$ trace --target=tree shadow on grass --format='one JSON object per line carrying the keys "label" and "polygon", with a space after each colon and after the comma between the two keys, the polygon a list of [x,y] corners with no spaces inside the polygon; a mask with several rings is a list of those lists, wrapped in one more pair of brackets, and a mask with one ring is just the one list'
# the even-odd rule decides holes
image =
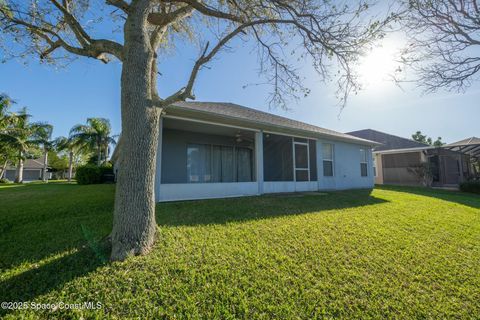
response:
{"label": "tree shadow on grass", "polygon": [[111,229],[113,205],[113,188],[100,186],[81,186],[70,184],[35,184],[9,191],[5,190],[0,193],[0,255],[0,274],[14,270],[24,264],[34,264],[61,252],[67,252],[98,240],[107,235]]}
{"label": "tree shadow on grass", "polygon": [[371,190],[356,190],[329,192],[284,194],[222,199],[161,203],[157,205],[157,221],[158,225],[181,226],[188,226],[212,224],[222,224],[233,222],[276,217],[331,210],[338,210],[364,206],[378,205],[389,201],[371,196]]}
{"label": "tree shadow on grass", "polygon": [[457,191],[444,190],[440,189],[434,189],[422,187],[399,186],[391,185],[378,185],[375,189],[409,193],[434,198],[446,201],[452,202],[471,207],[476,209],[480,209],[480,195],[469,193],[465,193]]}
{"label": "tree shadow on grass", "polygon": [[[34,300],[38,297],[60,288],[66,283],[79,277],[87,275],[106,263],[106,261],[98,256],[98,252],[87,246],[80,248],[76,252],[64,255],[59,258],[45,263],[14,276],[8,277],[4,280],[0,282],[0,301],[5,302],[40,302]],[[102,252],[106,254],[109,250],[109,244],[103,243],[101,247]],[[0,318],[5,315],[15,310],[0,309]],[[48,301],[50,303],[59,302],[61,301]],[[45,301],[40,301],[43,303],[48,303]]]}

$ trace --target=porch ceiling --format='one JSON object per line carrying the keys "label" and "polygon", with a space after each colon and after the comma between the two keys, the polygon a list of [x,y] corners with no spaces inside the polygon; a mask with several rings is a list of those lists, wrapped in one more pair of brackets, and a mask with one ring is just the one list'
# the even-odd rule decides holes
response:
{"label": "porch ceiling", "polygon": [[234,137],[239,136],[252,139],[254,138],[255,132],[253,131],[231,127],[198,122],[165,117],[163,120],[163,127],[169,129],[187,131],[200,133],[217,135]]}

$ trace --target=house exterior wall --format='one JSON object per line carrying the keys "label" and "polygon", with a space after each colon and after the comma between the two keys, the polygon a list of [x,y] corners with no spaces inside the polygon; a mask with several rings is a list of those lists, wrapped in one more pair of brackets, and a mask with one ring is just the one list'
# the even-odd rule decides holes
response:
{"label": "house exterior wall", "polygon": [[374,177],[375,179],[375,184],[382,184],[384,183],[383,170],[382,155],[380,154],[373,154],[372,157],[374,157],[376,160],[376,176]]}
{"label": "house exterior wall", "polygon": [[[205,183],[187,183],[186,170],[186,143],[207,143],[229,145],[235,145],[235,140],[230,137],[212,136],[176,130],[164,129],[161,134],[158,149],[156,186],[155,187],[156,201],[168,201],[219,198],[257,195],[267,193],[293,192],[327,190],[340,190],[358,188],[372,188],[374,184],[371,147],[352,143],[321,139],[312,139],[315,146],[314,150],[316,157],[311,156],[309,159],[317,161],[310,166],[316,169],[316,180],[299,182],[295,181],[264,181],[263,132],[255,132],[254,155],[254,164],[255,180],[251,182]],[[331,143],[334,147],[334,177],[323,177],[323,171],[322,143]],[[367,176],[362,178],[360,165],[362,148],[367,150]]]}
{"label": "house exterior wall", "polygon": [[[317,157],[318,179],[318,190],[340,190],[362,188],[372,188],[374,185],[373,168],[371,147],[332,140],[320,139],[317,142]],[[323,151],[322,144],[327,143],[333,144],[334,148],[334,175],[331,177],[325,177],[323,174]],[[363,149],[367,150],[367,177],[362,177],[360,168],[361,158],[360,149]]]}
{"label": "house exterior wall", "polygon": [[[40,169],[32,169],[24,168],[23,173],[23,180],[26,181],[33,181],[41,179],[42,174],[42,170]],[[16,170],[14,169],[7,169],[5,173],[5,177],[9,180],[14,181],[16,177]],[[51,179],[51,174],[49,176]]]}

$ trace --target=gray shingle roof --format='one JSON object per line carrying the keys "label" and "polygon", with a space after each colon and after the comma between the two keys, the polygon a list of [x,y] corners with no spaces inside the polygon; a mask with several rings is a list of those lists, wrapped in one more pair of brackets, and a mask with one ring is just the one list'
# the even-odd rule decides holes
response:
{"label": "gray shingle roof", "polygon": [[354,141],[358,143],[362,142],[371,145],[375,145],[375,143],[366,139],[361,138],[338,132],[302,122],[290,119],[254,109],[231,103],[219,102],[180,102],[171,107],[175,110],[188,110],[196,112],[206,113],[217,116],[221,116],[253,123],[261,124],[317,134],[334,138],[338,138],[342,140]]}
{"label": "gray shingle roof", "polygon": [[425,144],[412,140],[378,131],[371,129],[366,129],[350,132],[347,134],[361,138],[377,142],[383,144],[374,148],[374,151],[380,151],[401,149],[414,148],[425,147],[429,147],[429,145]]}
{"label": "gray shingle roof", "polygon": [[459,151],[470,155],[476,157],[480,158],[480,138],[475,137],[472,137],[462,140],[449,144],[445,145],[444,147],[454,151]]}
{"label": "gray shingle roof", "polygon": [[446,147],[462,146],[475,145],[480,145],[480,138],[475,137],[471,137],[469,138],[452,143],[446,145]]}
{"label": "gray shingle roof", "polygon": [[[24,162],[24,169],[43,169],[43,159],[37,158],[39,159],[26,159]],[[15,167],[13,166],[9,166],[8,169],[15,169]]]}

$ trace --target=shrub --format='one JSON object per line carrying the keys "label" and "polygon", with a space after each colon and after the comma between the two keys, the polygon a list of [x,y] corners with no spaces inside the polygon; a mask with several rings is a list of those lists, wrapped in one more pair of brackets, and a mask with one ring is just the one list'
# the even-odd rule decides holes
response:
{"label": "shrub", "polygon": [[0,180],[0,184],[4,184],[11,183],[11,181],[5,178],[1,178]]}
{"label": "shrub", "polygon": [[76,179],[78,184],[96,184],[108,182],[114,182],[114,178],[112,164],[108,163],[99,167],[93,164],[89,164],[79,167],[76,172]]}
{"label": "shrub", "polygon": [[465,182],[462,182],[460,185],[460,190],[464,192],[467,192],[480,194],[480,181],[469,181]]}
{"label": "shrub", "polygon": [[81,166],[77,168],[75,177],[77,181],[77,183],[82,185],[91,184],[97,184],[101,182],[101,176],[102,174],[101,169],[102,168],[95,165],[90,164],[86,164],[88,165]]}

